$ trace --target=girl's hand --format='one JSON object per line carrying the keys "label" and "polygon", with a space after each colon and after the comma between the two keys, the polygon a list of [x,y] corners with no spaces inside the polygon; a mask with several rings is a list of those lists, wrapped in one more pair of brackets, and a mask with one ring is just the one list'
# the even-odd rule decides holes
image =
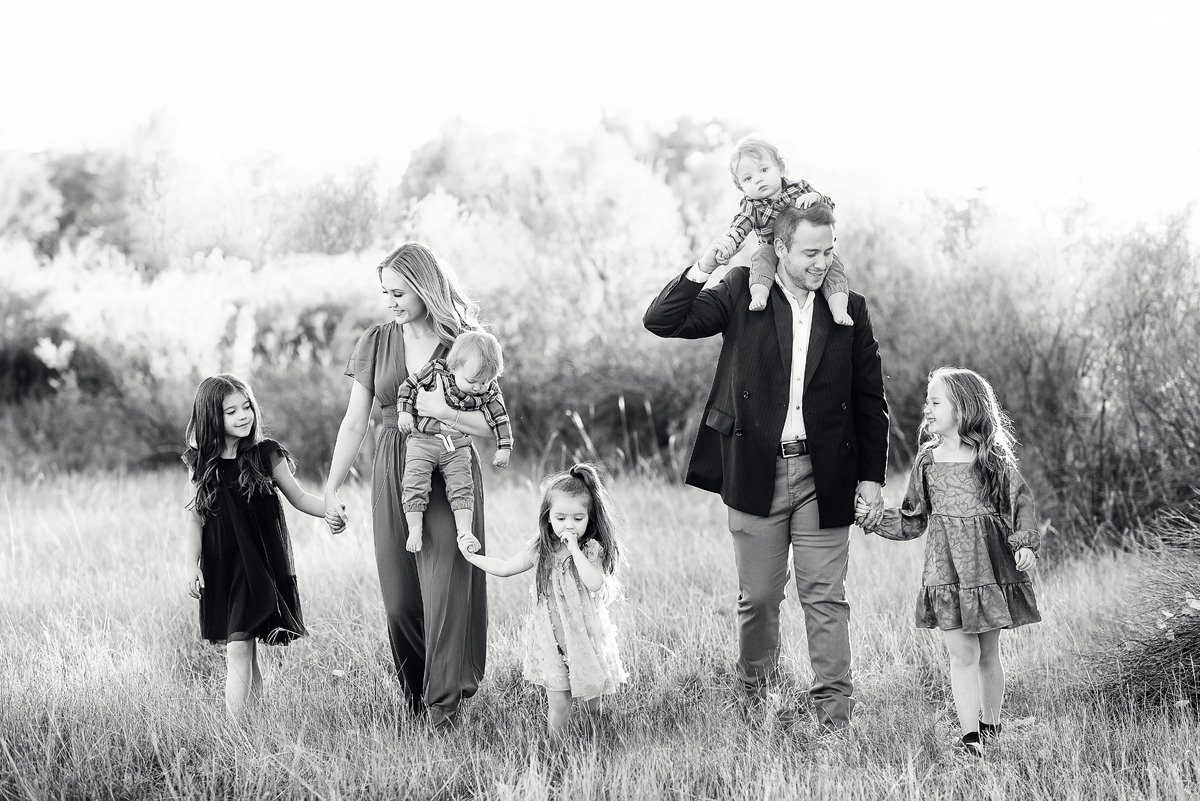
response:
{"label": "girl's hand", "polygon": [[573,553],[579,550],[579,546],[578,541],[579,535],[574,531],[567,529],[559,533],[559,538],[569,550]]}
{"label": "girl's hand", "polygon": [[187,593],[194,599],[199,599],[204,586],[204,580],[202,571],[198,561],[191,569],[187,571]]}
{"label": "girl's hand", "polygon": [[452,409],[446,401],[444,396],[445,388],[442,374],[437,374],[435,378],[435,387],[429,391],[422,387],[418,387],[415,404],[416,412],[418,416],[431,418],[446,422],[452,415]]}
{"label": "girl's hand", "polygon": [[397,426],[400,432],[407,434],[411,433],[415,425],[415,421],[413,415],[401,412],[398,416],[397,422]]}
{"label": "girl's hand", "polygon": [[1036,553],[1030,548],[1024,547],[1018,549],[1015,553],[1016,566],[1019,571],[1025,572],[1033,568],[1036,562]]}
{"label": "girl's hand", "polygon": [[863,529],[864,533],[870,533],[866,525],[866,518],[870,511],[870,505],[861,498],[856,498],[854,518],[856,525]]}

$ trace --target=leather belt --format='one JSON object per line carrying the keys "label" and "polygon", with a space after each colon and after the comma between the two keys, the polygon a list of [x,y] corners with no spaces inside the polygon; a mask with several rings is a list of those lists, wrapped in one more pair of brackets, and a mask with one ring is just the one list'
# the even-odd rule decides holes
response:
{"label": "leather belt", "polygon": [[809,447],[806,439],[798,439],[780,443],[779,452],[783,458],[791,458],[809,454]]}

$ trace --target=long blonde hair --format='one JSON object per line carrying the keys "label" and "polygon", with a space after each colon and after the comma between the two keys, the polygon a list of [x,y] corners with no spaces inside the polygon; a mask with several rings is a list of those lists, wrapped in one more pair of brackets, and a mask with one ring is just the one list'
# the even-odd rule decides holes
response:
{"label": "long blonde hair", "polygon": [[[1009,470],[1018,467],[1014,450],[1015,440],[1010,419],[1001,407],[990,383],[975,371],[963,368],[944,366],[931,371],[928,381],[941,380],[946,387],[949,398],[958,418],[958,437],[974,450],[973,468],[980,485],[983,499],[991,504],[999,513],[1008,506],[1008,486]],[[941,438],[927,431],[927,423],[923,420],[919,434],[922,445],[937,444]]]}
{"label": "long blonde hair", "polygon": [[392,269],[409,283],[425,305],[439,340],[447,346],[452,345],[456,337],[464,331],[479,328],[476,305],[460,287],[453,271],[448,265],[442,264],[428,247],[416,242],[406,242],[387,255],[376,268],[380,278],[384,269]]}

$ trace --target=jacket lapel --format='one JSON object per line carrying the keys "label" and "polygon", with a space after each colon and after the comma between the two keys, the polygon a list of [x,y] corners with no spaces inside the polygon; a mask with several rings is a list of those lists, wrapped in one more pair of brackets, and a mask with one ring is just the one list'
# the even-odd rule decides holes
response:
{"label": "jacket lapel", "polygon": [[832,316],[826,301],[818,290],[813,298],[811,327],[804,374],[803,391],[807,391],[808,387],[823,354],[826,341],[833,323]]}
{"label": "jacket lapel", "polygon": [[777,284],[771,283],[769,305],[773,312],[783,368],[785,375],[790,375],[792,367],[793,333],[792,306],[783,295],[782,291]]}

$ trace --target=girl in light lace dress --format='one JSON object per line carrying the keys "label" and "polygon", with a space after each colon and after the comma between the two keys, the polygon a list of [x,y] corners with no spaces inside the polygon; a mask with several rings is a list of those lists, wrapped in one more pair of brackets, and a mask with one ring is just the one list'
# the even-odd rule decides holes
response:
{"label": "girl in light lace dress", "polygon": [[[954,745],[962,753],[977,756],[1001,734],[1000,710],[1004,692],[1004,673],[998,646],[1001,631],[1041,620],[1028,570],[1034,567],[1040,536],[1033,499],[1016,463],[1010,422],[1000,407],[990,384],[974,371],[944,367],[931,372],[920,433],[921,447],[911,472],[903,506],[887,510],[875,533],[892,540],[910,540],[927,533],[923,578],[916,605],[916,626],[941,630],[949,652],[951,685],[962,736]],[[860,503],[856,511],[860,521],[868,508]]]}
{"label": "girl in light lace dress", "polygon": [[616,592],[612,575],[620,557],[612,522],[612,502],[596,466],[583,462],[545,479],[539,515],[539,534],[521,551],[505,560],[470,552],[475,544],[461,539],[460,550],[466,559],[484,571],[499,577],[516,575],[537,566],[533,589],[534,607],[526,622],[525,679],[546,689],[548,703],[548,726],[551,736],[561,737],[571,711],[572,699],[581,699],[589,712],[598,712],[602,695],[614,693],[628,679],[617,649],[615,629],[608,614],[608,603]]}

